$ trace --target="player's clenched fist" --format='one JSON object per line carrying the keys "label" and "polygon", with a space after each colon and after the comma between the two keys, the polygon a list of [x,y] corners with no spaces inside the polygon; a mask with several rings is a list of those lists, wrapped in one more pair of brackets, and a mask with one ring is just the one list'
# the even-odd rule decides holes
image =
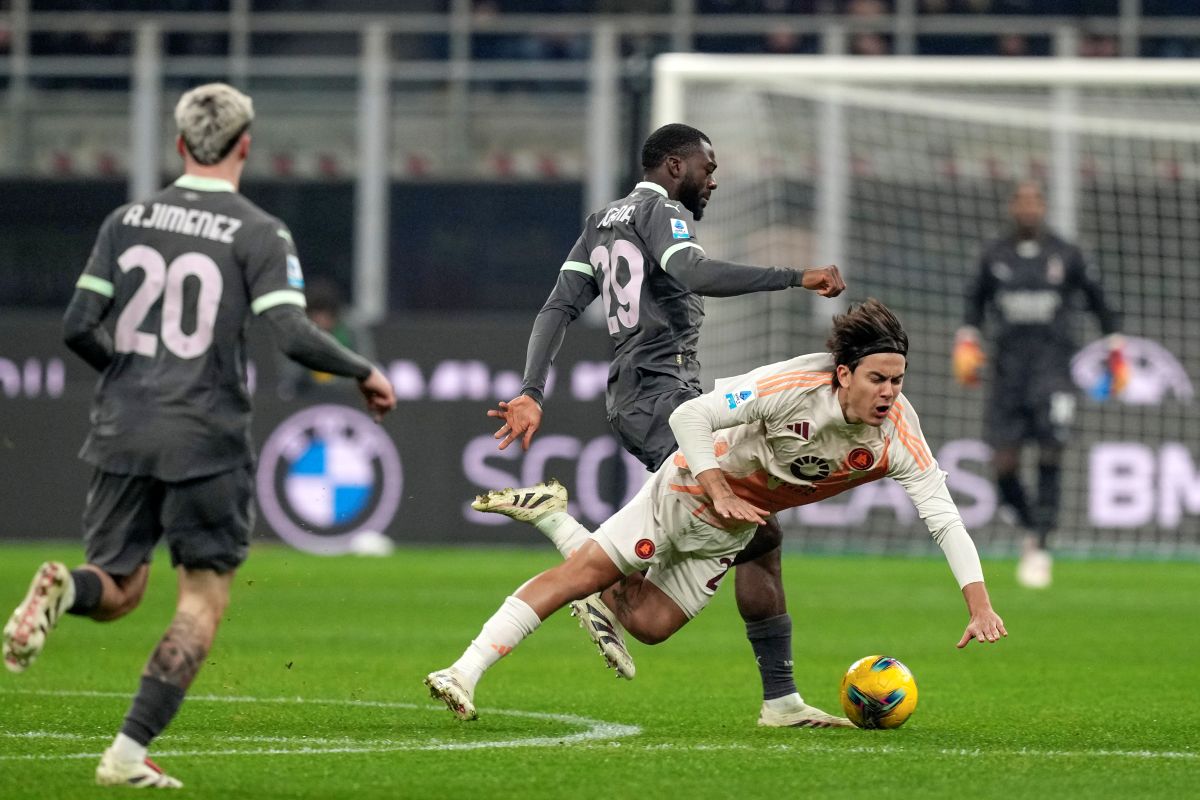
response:
{"label": "player's clenched fist", "polygon": [[836,264],[823,267],[804,269],[801,284],[803,288],[813,291],[825,297],[836,297],[845,290],[846,285]]}
{"label": "player's clenched fist", "polygon": [[396,404],[396,399],[393,388],[390,382],[378,368],[373,368],[370,374],[359,383],[359,387],[364,397],[369,411],[376,422],[380,422],[383,416],[394,409]]}

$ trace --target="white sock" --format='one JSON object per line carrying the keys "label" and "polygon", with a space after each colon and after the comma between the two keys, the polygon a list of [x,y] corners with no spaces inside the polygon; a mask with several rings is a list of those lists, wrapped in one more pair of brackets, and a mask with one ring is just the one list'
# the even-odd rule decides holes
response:
{"label": "white sock", "polygon": [[118,733],[110,749],[118,761],[129,763],[140,763],[144,761],[147,755],[147,748],[123,733]]}
{"label": "white sock", "polygon": [[480,633],[463,654],[451,667],[463,677],[468,689],[472,692],[485,671],[514,649],[521,641],[539,627],[541,620],[529,605],[515,596],[509,596],[497,611],[484,625]]}
{"label": "white sock", "polygon": [[588,540],[590,532],[568,513],[564,511],[547,514],[536,521],[534,525],[538,530],[548,537],[564,557],[568,558]]}
{"label": "white sock", "polygon": [[773,711],[781,713],[794,710],[804,705],[804,701],[799,693],[793,693],[785,696],[764,701],[764,706]]}

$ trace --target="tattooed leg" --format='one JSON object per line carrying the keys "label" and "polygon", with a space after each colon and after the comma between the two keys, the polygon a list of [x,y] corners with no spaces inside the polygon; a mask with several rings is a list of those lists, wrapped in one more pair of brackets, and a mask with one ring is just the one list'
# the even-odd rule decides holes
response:
{"label": "tattooed leg", "polygon": [[215,626],[203,626],[194,615],[183,611],[179,611],[153,653],[144,671],[143,675],[186,690],[194,679],[206,657],[215,633]]}
{"label": "tattooed leg", "polygon": [[639,584],[644,579],[638,572],[633,575],[623,578],[604,592],[601,599],[617,616],[619,621],[631,617],[634,611],[631,601],[630,593],[636,593]]}
{"label": "tattooed leg", "polygon": [[665,640],[688,621],[686,614],[656,586],[650,582],[641,574],[634,572],[605,590],[601,596],[602,601],[614,612],[622,626],[639,641],[645,644],[656,644]]}
{"label": "tattooed leg", "polygon": [[232,574],[222,575],[206,570],[193,571],[180,569],[180,593],[175,616],[144,669],[138,691],[120,732],[144,747],[166,727],[177,713],[188,689],[206,658],[215,636],[216,630],[227,603]]}

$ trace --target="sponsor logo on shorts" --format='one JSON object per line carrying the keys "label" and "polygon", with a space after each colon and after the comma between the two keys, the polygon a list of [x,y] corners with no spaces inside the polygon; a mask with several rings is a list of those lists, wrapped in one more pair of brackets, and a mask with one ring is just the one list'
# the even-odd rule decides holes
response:
{"label": "sponsor logo on shorts", "polygon": [[656,549],[654,544],[651,540],[643,538],[638,541],[634,547],[634,553],[639,559],[646,560],[651,558],[654,554]]}
{"label": "sponsor logo on shorts", "polygon": [[352,549],[354,536],[363,531],[385,531],[392,521],[401,501],[402,471],[399,455],[387,434],[365,414],[347,406],[328,404],[309,407],[289,417],[270,434],[261,451],[257,473],[257,496],[264,518],[277,535],[298,549],[321,554],[340,554]]}
{"label": "sponsor logo on shorts", "polygon": [[672,236],[676,239],[686,239],[691,237],[686,224],[682,219],[672,218],[671,223]]}
{"label": "sponsor logo on shorts", "polygon": [[874,455],[868,448],[860,447],[852,450],[847,457],[847,464],[852,470],[859,471],[865,471],[869,469],[874,465],[875,459]]}

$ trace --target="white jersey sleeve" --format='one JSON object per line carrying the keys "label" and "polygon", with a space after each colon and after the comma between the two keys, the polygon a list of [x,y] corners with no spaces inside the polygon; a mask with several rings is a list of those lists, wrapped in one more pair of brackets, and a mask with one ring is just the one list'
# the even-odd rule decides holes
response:
{"label": "white jersey sleeve", "polygon": [[832,382],[831,360],[827,354],[813,354],[764,366],[744,375],[716,381],[714,390],[680,405],[671,416],[670,423],[680,449],[693,475],[720,467],[714,451],[714,432],[742,425],[761,423],[779,415],[785,416],[796,400],[793,389],[810,389],[817,386],[826,387]]}
{"label": "white jersey sleeve", "polygon": [[939,544],[960,587],[984,580],[977,551],[946,485],[946,473],[940,469],[932,455],[922,433],[918,417],[906,398],[902,394],[894,404],[889,416],[894,438],[890,448],[888,476],[899,482],[913,502],[935,541]]}

